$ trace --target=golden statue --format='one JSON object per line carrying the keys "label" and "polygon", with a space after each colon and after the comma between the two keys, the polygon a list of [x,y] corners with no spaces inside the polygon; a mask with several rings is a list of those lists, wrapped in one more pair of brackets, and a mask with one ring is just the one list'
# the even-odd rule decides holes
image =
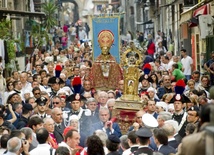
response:
{"label": "golden statue", "polygon": [[122,100],[131,101],[139,101],[140,99],[138,95],[138,86],[140,74],[139,68],[138,68],[142,61],[142,55],[140,51],[136,48],[135,49],[134,43],[131,43],[129,48],[123,53],[121,63],[124,69],[124,92],[122,97],[121,98]]}
{"label": "golden statue", "polygon": [[101,90],[108,90],[112,89],[114,90],[117,88],[118,84],[119,81],[123,79],[122,70],[119,65],[116,61],[114,57],[109,52],[112,45],[114,41],[114,37],[113,33],[109,30],[102,30],[98,35],[98,42],[100,46],[102,52],[96,59],[93,64],[91,69],[90,78],[92,83],[92,87]]}

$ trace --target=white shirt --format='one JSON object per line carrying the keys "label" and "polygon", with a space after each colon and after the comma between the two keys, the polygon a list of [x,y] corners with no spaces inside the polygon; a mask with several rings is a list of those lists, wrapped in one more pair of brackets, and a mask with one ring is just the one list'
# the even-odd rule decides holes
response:
{"label": "white shirt", "polygon": [[[46,144],[39,144],[36,148],[29,152],[30,155],[50,155],[50,150],[51,146],[49,144],[45,143]],[[56,154],[55,153],[55,151],[53,148],[52,153],[52,155]]]}
{"label": "white shirt", "polygon": [[86,33],[84,30],[80,30],[82,31],[79,31],[79,40],[83,40],[86,39],[87,34]]}
{"label": "white shirt", "polygon": [[160,144],[158,147],[158,152],[160,149],[160,148],[164,145]]}
{"label": "white shirt", "polygon": [[189,56],[185,57],[187,58],[182,58],[181,61],[183,68],[184,66],[184,72],[183,70],[184,75],[191,75],[192,69],[191,71],[191,66],[193,63],[193,61],[191,57]]}
{"label": "white shirt", "polygon": [[132,145],[131,147],[123,152],[122,155],[129,155],[133,154],[131,151],[132,146],[133,147],[136,147],[140,145]]}
{"label": "white shirt", "polygon": [[62,141],[62,142],[58,144],[59,148],[61,146],[65,147],[69,149],[70,154],[72,154],[72,148],[69,148],[71,147],[66,144],[68,143],[66,143]]}

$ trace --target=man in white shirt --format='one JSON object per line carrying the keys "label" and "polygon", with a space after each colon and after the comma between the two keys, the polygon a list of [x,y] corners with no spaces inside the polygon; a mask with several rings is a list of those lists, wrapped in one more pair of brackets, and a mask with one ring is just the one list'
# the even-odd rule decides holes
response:
{"label": "man in white shirt", "polygon": [[182,69],[185,76],[187,80],[191,79],[191,75],[193,70],[193,59],[189,56],[187,55],[187,51],[184,49],[181,50],[181,55],[183,58],[182,57],[181,62],[183,67]]}
{"label": "man in white shirt", "polygon": [[81,45],[84,41],[85,38],[86,40],[87,35],[84,29],[82,28],[80,28],[79,31],[79,38]]}
{"label": "man in white shirt", "polygon": [[29,154],[32,155],[47,154],[54,155],[55,150],[51,148],[51,147],[48,143],[49,135],[48,131],[44,128],[39,128],[41,129],[37,130],[36,135],[37,140],[39,143],[37,147],[31,151],[30,152]]}

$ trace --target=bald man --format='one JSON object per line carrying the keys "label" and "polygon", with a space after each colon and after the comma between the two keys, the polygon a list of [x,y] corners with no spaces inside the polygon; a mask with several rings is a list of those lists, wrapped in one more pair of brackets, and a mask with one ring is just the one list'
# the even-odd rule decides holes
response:
{"label": "bald man", "polygon": [[140,111],[136,112],[136,119],[132,126],[130,127],[128,131],[136,131],[144,126],[142,122],[142,117],[146,112],[143,110],[138,110]]}

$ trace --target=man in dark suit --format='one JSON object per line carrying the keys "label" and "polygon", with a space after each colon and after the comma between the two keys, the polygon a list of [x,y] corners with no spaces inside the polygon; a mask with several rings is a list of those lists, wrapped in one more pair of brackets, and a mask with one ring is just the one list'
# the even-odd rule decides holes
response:
{"label": "man in dark suit", "polygon": [[86,102],[87,110],[88,108],[91,112],[91,116],[90,116],[92,123],[100,122],[99,121],[99,114],[98,105],[97,101],[93,98],[88,98]]}
{"label": "man in dark suit", "polygon": [[153,154],[153,150],[152,150],[149,148],[150,138],[152,136],[152,132],[147,128],[145,127],[140,128],[137,132],[136,130],[135,134],[137,135],[137,137],[136,141],[139,145],[138,149],[134,152],[134,155],[146,154],[151,155]]}
{"label": "man in dark suit", "polygon": [[175,133],[176,133],[174,127],[173,128],[172,124],[167,123],[163,125],[162,129],[164,129],[168,137],[168,145],[174,148],[174,149],[178,149],[177,148],[179,144],[174,137]]}
{"label": "man in dark suit", "polygon": [[119,123],[117,123],[110,121],[109,120],[110,116],[109,109],[107,108],[101,108],[99,111],[99,117],[100,121],[98,122],[93,124],[94,131],[99,129],[103,129],[101,130],[105,131],[108,136],[112,134],[113,134],[119,137],[122,135],[121,132],[120,128],[118,124]]}
{"label": "man in dark suit", "polygon": [[57,143],[61,143],[64,139],[63,135],[63,131],[65,128],[64,123],[62,123],[63,121],[63,113],[61,109],[57,107],[53,109],[52,108],[51,116],[55,123],[54,127],[54,131],[53,133],[56,139]]}
{"label": "man in dark suit", "polygon": [[157,129],[154,129],[153,134],[154,132],[154,136],[155,142],[158,148],[158,152],[162,153],[163,155],[167,155],[171,153],[176,153],[176,152],[174,148],[168,145],[168,138],[166,133],[164,129],[159,128],[155,128]]}

